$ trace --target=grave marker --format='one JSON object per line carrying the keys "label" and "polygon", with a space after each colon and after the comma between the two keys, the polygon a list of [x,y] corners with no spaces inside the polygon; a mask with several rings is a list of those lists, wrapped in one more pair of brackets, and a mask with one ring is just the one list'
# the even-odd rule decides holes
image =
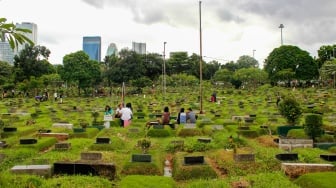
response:
{"label": "grave marker", "polygon": [[204,164],[204,156],[185,156],[184,159],[184,164],[187,165],[191,165]]}

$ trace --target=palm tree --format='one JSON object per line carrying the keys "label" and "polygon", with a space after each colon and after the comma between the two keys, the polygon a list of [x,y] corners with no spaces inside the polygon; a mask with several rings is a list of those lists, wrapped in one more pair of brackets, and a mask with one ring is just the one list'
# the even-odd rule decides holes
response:
{"label": "palm tree", "polygon": [[20,44],[29,43],[30,45],[34,45],[34,43],[28,38],[23,34],[27,33],[31,33],[32,31],[28,29],[21,28],[17,28],[13,23],[6,23],[7,19],[5,18],[0,18],[0,41],[5,42],[3,41],[8,41],[10,45],[11,48],[14,49]]}

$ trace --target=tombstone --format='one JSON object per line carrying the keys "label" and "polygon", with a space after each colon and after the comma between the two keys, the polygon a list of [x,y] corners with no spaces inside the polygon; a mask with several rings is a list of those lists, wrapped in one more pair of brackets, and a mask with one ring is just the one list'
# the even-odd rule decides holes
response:
{"label": "tombstone", "polygon": [[336,160],[336,154],[321,154],[320,157],[321,158],[327,161],[335,162]]}
{"label": "tombstone", "polygon": [[110,138],[106,137],[97,137],[96,140],[96,144],[110,144],[111,143]]}
{"label": "tombstone", "polygon": [[36,144],[37,143],[37,139],[31,138],[27,138],[25,139],[20,139],[20,143],[21,145],[25,145]]}
{"label": "tombstone", "polygon": [[132,154],[131,160],[133,161],[131,162],[150,162],[152,161],[151,156],[150,154]]}
{"label": "tombstone", "polygon": [[41,133],[51,133],[51,130],[49,129],[39,129],[38,132]]}
{"label": "tombstone", "polygon": [[255,154],[234,154],[234,160],[237,162],[247,162],[251,161],[249,162],[255,161]]}
{"label": "tombstone", "polygon": [[16,132],[17,130],[17,128],[15,127],[4,127],[3,130],[3,132]]}
{"label": "tombstone", "polygon": [[223,125],[213,125],[211,126],[213,130],[223,130]]}
{"label": "tombstone", "polygon": [[192,129],[196,128],[196,124],[188,123],[184,125],[184,128],[187,129]]}
{"label": "tombstone", "polygon": [[164,129],[164,125],[160,124],[154,124],[153,127],[155,129]]}
{"label": "tombstone", "polygon": [[205,143],[210,143],[211,142],[211,138],[198,138],[198,140],[197,138],[198,142]]}
{"label": "tombstone", "polygon": [[294,161],[298,160],[298,154],[296,153],[281,153],[279,155],[278,153],[275,157],[279,160],[282,161]]}
{"label": "tombstone", "polygon": [[54,168],[54,174],[64,174],[73,175],[78,174],[82,175],[99,176],[103,176],[109,179],[113,179],[115,178],[116,168],[114,164],[110,163],[89,163],[89,164],[85,162],[57,162],[53,164]]}
{"label": "tombstone", "polygon": [[52,173],[52,169],[51,165],[18,165],[11,168],[11,172],[17,174],[31,174],[46,177],[51,177]]}
{"label": "tombstone", "polygon": [[63,142],[59,142],[61,143],[56,143],[55,146],[55,150],[69,150],[71,147],[71,143]]}
{"label": "tombstone", "polygon": [[130,128],[129,127],[128,132],[133,133],[139,133],[140,132],[138,128]]}
{"label": "tombstone", "polygon": [[137,116],[137,119],[144,119],[144,116]]}
{"label": "tombstone", "polygon": [[65,123],[56,123],[52,124],[52,127],[65,128],[69,129],[73,129],[73,124],[67,123],[63,122]]}
{"label": "tombstone", "polygon": [[81,160],[101,160],[102,158],[102,153],[94,152],[82,152],[81,155]]}
{"label": "tombstone", "polygon": [[185,156],[184,159],[184,165],[191,165],[204,164],[204,156]]}
{"label": "tombstone", "polygon": [[83,128],[73,128],[73,132],[76,133],[81,133],[85,132],[85,129]]}
{"label": "tombstone", "polygon": [[0,148],[5,148],[9,145],[5,142],[7,141],[0,141]]}

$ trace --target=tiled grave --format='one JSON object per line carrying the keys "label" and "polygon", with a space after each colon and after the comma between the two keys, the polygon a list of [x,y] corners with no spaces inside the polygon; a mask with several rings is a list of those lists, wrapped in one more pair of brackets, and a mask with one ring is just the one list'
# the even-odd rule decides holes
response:
{"label": "tiled grave", "polygon": [[30,174],[37,175],[45,177],[51,177],[52,173],[52,166],[50,165],[18,165],[11,168],[11,172],[17,174]]}

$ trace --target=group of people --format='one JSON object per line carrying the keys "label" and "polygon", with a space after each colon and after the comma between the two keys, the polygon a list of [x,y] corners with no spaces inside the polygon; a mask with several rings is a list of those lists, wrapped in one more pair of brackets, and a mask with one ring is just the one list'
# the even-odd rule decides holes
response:
{"label": "group of people", "polygon": [[[190,123],[196,123],[197,116],[193,110],[192,112],[192,108],[189,108],[187,112],[186,113],[184,108],[181,108],[179,113],[178,114],[176,121],[177,124]],[[160,124],[167,125],[169,125],[171,120],[170,111],[169,113],[169,108],[166,106],[163,111],[162,118],[160,122]]]}
{"label": "group of people", "polygon": [[113,113],[115,118],[120,118],[120,125],[121,127],[125,127],[129,125],[131,123],[132,115],[133,117],[133,112],[131,103],[127,103],[125,107],[121,102],[117,107],[114,114],[114,112],[113,109],[108,105],[105,106],[105,110],[104,115],[109,115],[113,116]]}

